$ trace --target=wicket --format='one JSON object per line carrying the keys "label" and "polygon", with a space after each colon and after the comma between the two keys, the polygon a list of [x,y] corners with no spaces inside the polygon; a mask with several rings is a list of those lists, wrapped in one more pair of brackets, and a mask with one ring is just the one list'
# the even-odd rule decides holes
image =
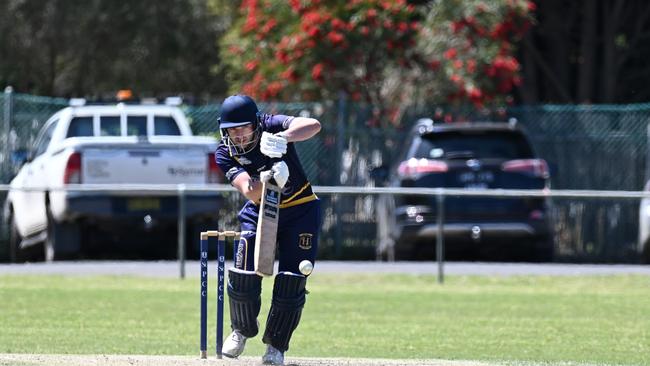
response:
{"label": "wicket", "polygon": [[233,242],[239,241],[240,236],[240,232],[230,231],[207,231],[200,234],[200,275],[201,281],[200,304],[200,316],[201,320],[200,329],[200,356],[203,360],[207,358],[207,306],[208,284],[208,252],[209,244],[208,242],[210,237],[217,237],[217,312],[216,335],[216,352],[217,358],[222,359],[223,331],[224,282],[225,252],[225,245],[228,237],[232,238]]}

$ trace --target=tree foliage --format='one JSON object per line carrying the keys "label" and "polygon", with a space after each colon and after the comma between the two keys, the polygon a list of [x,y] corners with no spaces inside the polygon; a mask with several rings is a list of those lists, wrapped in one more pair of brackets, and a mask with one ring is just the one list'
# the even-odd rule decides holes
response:
{"label": "tree foliage", "polygon": [[425,75],[428,80],[425,84],[425,93],[447,99],[450,102],[468,100],[478,107],[488,103],[501,104],[505,101],[511,101],[511,93],[514,87],[521,84],[520,65],[515,56],[516,45],[528,30],[533,20],[531,14],[536,8],[533,2],[512,0],[498,1],[466,0],[447,0],[431,8],[425,21],[418,46],[423,52],[432,72]]}
{"label": "tree foliage", "polygon": [[14,86],[17,91],[62,96],[95,96],[129,87],[139,93],[155,95],[184,92],[197,96],[224,92],[223,79],[212,72],[213,65],[218,62],[217,42],[219,18],[209,11],[204,0],[177,1],[173,0],[139,1],[90,0],[84,1],[50,0],[45,2],[38,0],[7,0],[0,3],[0,84]]}
{"label": "tree foliage", "polygon": [[383,80],[386,69],[411,58],[419,23],[414,5],[405,6],[404,1],[387,1],[382,4],[366,1],[310,1],[268,2],[249,0],[241,4],[242,17],[225,40],[229,63],[234,73],[232,80],[235,88],[264,99],[275,98],[312,98],[330,97],[339,90],[343,90],[356,97],[373,98],[370,94],[377,89],[375,85]]}
{"label": "tree foliage", "polygon": [[514,57],[514,42],[524,34],[532,22],[533,3],[523,0],[450,0],[416,5],[405,0],[293,0],[288,2],[267,0],[243,0],[240,7],[240,17],[223,40],[221,48],[230,71],[231,90],[243,92],[262,99],[312,99],[331,98],[343,90],[354,100],[362,100],[377,106],[396,120],[401,106],[418,98],[431,102],[471,102],[478,106],[503,101],[519,82],[519,64]]}
{"label": "tree foliage", "polygon": [[[341,90],[352,98],[383,106],[398,114],[403,103],[471,103],[488,106],[510,100],[511,93],[519,103],[617,103],[646,102],[650,94],[646,61],[650,45],[650,2],[639,0],[546,0],[542,1],[512,0],[171,0],[133,2],[118,0],[0,0],[0,87],[12,84],[17,91],[57,96],[99,96],[130,87],[140,94],[182,93],[220,99],[224,93],[245,90],[263,99],[334,99]],[[537,22],[525,32],[535,16]],[[220,53],[219,44],[228,45]],[[223,78],[228,74],[231,87]],[[217,42],[227,30],[227,37]]]}

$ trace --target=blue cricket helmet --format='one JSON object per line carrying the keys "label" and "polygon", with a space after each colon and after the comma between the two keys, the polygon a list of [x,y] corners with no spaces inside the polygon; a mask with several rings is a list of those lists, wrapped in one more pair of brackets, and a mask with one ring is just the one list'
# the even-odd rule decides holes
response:
{"label": "blue cricket helmet", "polygon": [[220,109],[219,128],[223,129],[242,126],[251,123],[257,123],[259,112],[258,108],[254,100],[250,97],[246,95],[233,95],[226,98],[222,104]]}
{"label": "blue cricket helmet", "polygon": [[[250,97],[246,95],[232,95],[225,99],[221,106],[218,122],[223,141],[231,155],[241,155],[253,150],[257,144],[261,133],[261,124],[260,122],[261,114],[254,100]],[[228,129],[242,126],[252,124],[253,130],[247,139],[246,143],[238,143],[229,136]]]}

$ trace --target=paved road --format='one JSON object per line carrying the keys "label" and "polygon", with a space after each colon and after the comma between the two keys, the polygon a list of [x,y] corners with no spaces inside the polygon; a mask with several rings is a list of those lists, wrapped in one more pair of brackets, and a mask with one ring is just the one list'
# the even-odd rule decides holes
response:
{"label": "paved road", "polygon": [[[20,264],[0,264],[0,275],[15,274],[50,274],[73,275],[138,275],[152,277],[178,277],[180,273],[180,266],[178,262],[172,261],[150,261],[146,262],[134,261],[83,261],[77,262],[36,263]],[[642,274],[650,276],[650,265],[601,265],[579,264],[543,264],[509,263],[457,262],[446,262],[444,266],[444,275],[568,275]],[[436,262],[396,262],[392,263],[367,261],[363,262],[351,261],[321,261],[316,263],[315,273],[376,273],[437,274],[438,266]],[[196,261],[188,261],[185,268],[187,277],[198,277],[200,264]],[[216,263],[210,262],[211,268],[215,268]],[[227,263],[226,267],[230,267],[232,263]]]}

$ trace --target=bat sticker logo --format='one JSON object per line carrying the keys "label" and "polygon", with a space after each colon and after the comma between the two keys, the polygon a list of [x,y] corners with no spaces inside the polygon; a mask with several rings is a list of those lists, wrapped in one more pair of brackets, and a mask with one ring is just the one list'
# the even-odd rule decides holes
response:
{"label": "bat sticker logo", "polygon": [[279,198],[277,192],[270,190],[267,193],[266,199],[267,203],[274,204],[272,205],[277,205],[279,202]]}
{"label": "bat sticker logo", "polygon": [[265,217],[269,217],[275,219],[276,217],[276,209],[274,206],[266,205],[265,204],[264,211],[264,215]]}

